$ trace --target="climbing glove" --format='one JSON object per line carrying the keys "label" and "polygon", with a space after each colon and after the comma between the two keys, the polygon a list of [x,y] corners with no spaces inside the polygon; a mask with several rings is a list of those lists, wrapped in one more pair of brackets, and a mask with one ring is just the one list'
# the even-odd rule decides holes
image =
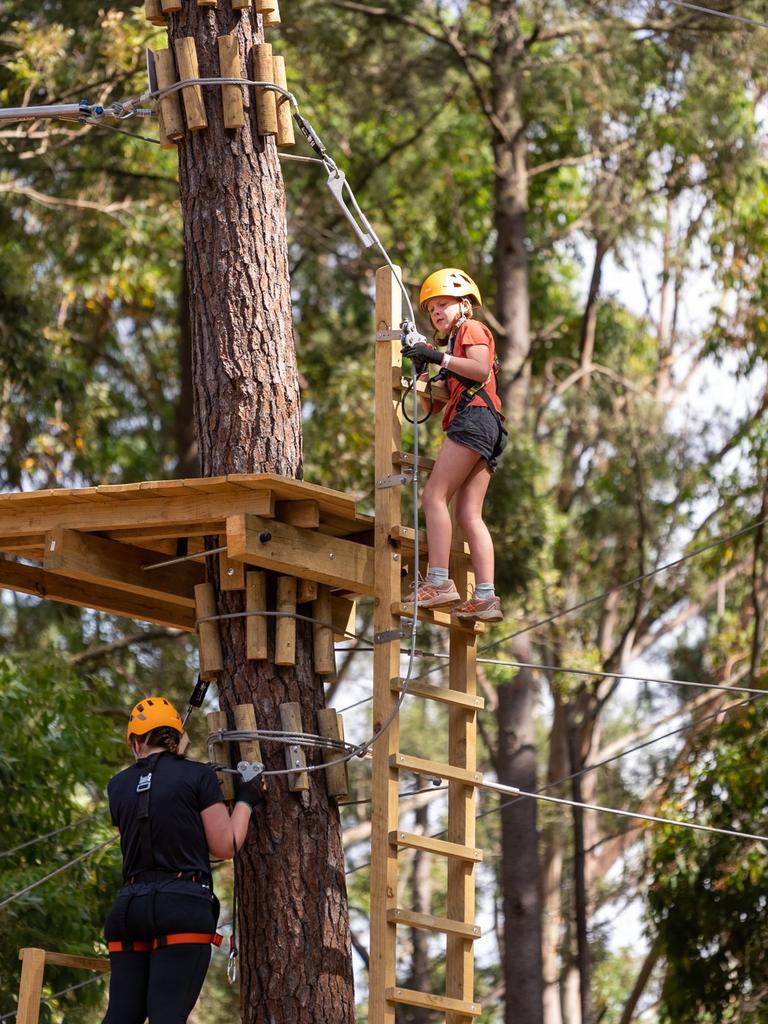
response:
{"label": "climbing glove", "polygon": [[432,363],[440,365],[444,357],[443,353],[431,345],[425,342],[418,342],[413,344],[404,346],[401,350],[402,356],[412,359],[417,365],[420,364]]}
{"label": "climbing glove", "polygon": [[266,798],[266,781],[259,777],[246,782],[240,780],[236,793],[236,802],[245,802],[253,809],[256,805],[264,802]]}

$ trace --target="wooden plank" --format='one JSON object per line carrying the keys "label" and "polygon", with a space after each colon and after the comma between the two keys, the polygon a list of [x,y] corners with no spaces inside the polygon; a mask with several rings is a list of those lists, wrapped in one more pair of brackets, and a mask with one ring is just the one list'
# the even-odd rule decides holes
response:
{"label": "wooden plank", "polygon": [[466,1016],[479,1016],[482,1012],[482,1004],[475,1002],[469,1002],[435,994],[421,992],[414,990],[397,987],[386,989],[386,999],[399,1004],[403,1004],[445,1012],[451,1011]]}
{"label": "wooden plank", "polygon": [[[267,621],[265,616],[250,615],[246,619],[246,648],[247,658],[253,660],[265,660],[268,654],[267,639]],[[246,611],[266,610],[266,573],[259,571],[251,571],[246,574]]]}
{"label": "wooden plank", "polygon": [[[288,775],[288,788],[295,792],[309,790],[309,780],[308,773],[300,770],[307,765],[303,749],[298,745],[286,745],[285,749],[286,767],[298,769]],[[286,732],[299,733],[303,731],[300,704],[296,702],[287,702],[279,706],[282,729]]]}
{"label": "wooden plank", "polygon": [[16,1019],[17,1024],[38,1024],[45,962],[45,950],[30,947],[21,949],[19,953],[22,964]]}
{"label": "wooden plank", "polygon": [[256,474],[228,474],[226,479],[240,487],[259,490],[267,488],[275,495],[276,500],[317,500],[322,510],[352,519],[356,517],[356,500],[347,493],[338,491],[305,481],[270,473]]}
{"label": "wooden plank", "polygon": [[[464,633],[475,637],[481,635],[485,632],[485,624],[480,621],[471,621],[467,622],[452,617],[449,610],[443,610],[439,608],[425,608],[419,607],[417,617],[419,621],[447,628],[454,632]],[[413,606],[402,603],[393,603],[392,611],[394,615],[413,619]]]}
{"label": "wooden plank", "polygon": [[[82,529],[85,525],[90,533],[131,528],[143,529],[160,525],[171,527],[177,524],[196,523],[221,523],[230,515],[248,512],[269,516],[274,509],[273,494],[268,490],[230,489],[223,493],[211,494],[180,493],[178,497],[150,497],[134,490],[132,499],[123,499],[112,494],[104,494],[98,502],[60,500],[58,496],[47,501],[20,505],[6,502],[0,498],[0,535],[9,536],[42,533],[58,528]],[[207,532],[218,533],[224,530],[218,528]]]}
{"label": "wooden plank", "polygon": [[26,565],[0,558],[0,586],[21,593],[136,620],[151,622],[158,625],[190,631],[194,630],[195,618],[193,609],[180,605],[132,594],[125,591],[72,579],[47,572],[41,568]]}
{"label": "wooden plank", "polygon": [[327,676],[336,674],[336,670],[333,628],[319,624],[332,622],[331,597],[330,587],[320,586],[318,590],[318,595],[312,606],[312,617],[317,620],[313,625],[314,670],[319,675]]}
{"label": "wooden plank", "polygon": [[307,500],[285,501],[276,502],[275,517],[286,523],[297,528],[316,529],[320,526],[320,505],[316,500],[308,499]]}
{"label": "wooden plank", "polygon": [[285,666],[296,665],[296,577],[288,575],[278,576],[277,585],[276,610],[281,614],[276,619],[275,664]]}
{"label": "wooden plank", "polygon": [[194,587],[198,635],[199,635],[199,659],[201,676],[208,678],[223,671],[224,664],[219,624],[218,620],[198,621],[218,614],[214,586],[210,583],[201,583]]}
{"label": "wooden plank", "polygon": [[421,850],[433,854],[446,857],[452,857],[474,862],[481,862],[483,858],[483,851],[475,847],[469,847],[432,837],[401,831],[393,831],[389,833],[389,843],[397,846]]}
{"label": "wooden plank", "polygon": [[[393,527],[391,533],[392,539],[399,542],[404,553],[413,554],[415,547],[414,542],[415,532],[413,527],[400,525]],[[452,540],[451,551],[451,557],[463,554],[469,558],[470,554],[469,544],[454,535]],[[421,529],[419,533],[420,554],[426,557],[427,549],[427,537],[426,530]]]}
{"label": "wooden plank", "polygon": [[[440,687],[414,681],[409,681],[407,688],[407,694],[433,700],[447,704],[458,705],[474,710],[482,710],[485,705],[484,698],[458,691],[454,691],[447,687]],[[394,691],[400,692],[403,688],[403,681],[394,679],[391,684]]]}
{"label": "wooden plank", "polygon": [[55,529],[46,534],[43,568],[48,572],[56,573],[70,578],[114,587],[128,592],[190,607],[194,605],[194,587],[204,579],[205,572],[202,566],[187,562],[156,569],[144,568],[164,559],[156,552],[70,529]]}
{"label": "wooden plank", "polygon": [[411,466],[418,465],[419,470],[430,470],[434,467],[436,460],[430,457],[420,456],[416,459],[413,453],[404,451],[396,451],[393,455],[393,466]]}
{"label": "wooden plank", "polygon": [[[234,715],[236,729],[246,731],[256,731],[257,727],[255,709],[253,704],[234,705]],[[239,741],[240,754],[242,759],[254,762],[263,762],[260,744],[257,739]]]}
{"label": "wooden plank", "polygon": [[271,520],[257,515],[231,515],[227,520],[227,545],[229,558],[282,573],[295,574],[299,570],[302,576],[358,593],[372,594],[373,590],[373,549],[354,542],[326,536],[311,530],[301,530],[275,520]]}
{"label": "wooden plank", "polygon": [[[210,744],[210,756],[213,763],[222,764],[227,767],[232,767],[231,747],[230,742],[217,742]],[[228,725],[226,715],[223,711],[208,713],[206,717],[210,733],[221,731],[228,731]],[[235,795],[233,775],[227,772],[217,772],[217,776],[221,785],[224,799],[228,801],[233,800]]]}
{"label": "wooden plank", "polygon": [[[334,798],[345,797],[349,795],[349,786],[347,772],[348,763],[341,760],[343,753],[339,750],[323,748],[323,761],[327,766],[324,772],[328,795]],[[336,740],[344,740],[343,718],[334,708],[322,708],[317,710],[318,728],[319,735]]]}
{"label": "wooden plank", "polygon": [[478,939],[481,935],[481,930],[479,926],[461,921],[421,913],[401,908],[395,908],[387,911],[387,919],[394,924],[430,931],[459,936],[464,939]]}
{"label": "wooden plank", "polygon": [[[395,1024],[395,1007],[385,997],[386,990],[396,986],[396,924],[387,916],[396,906],[398,885],[397,850],[388,843],[388,833],[398,827],[399,809],[399,774],[389,760],[399,749],[400,721],[396,714],[373,748],[371,850],[371,897],[369,995],[369,1024]],[[388,632],[398,625],[392,613],[392,603],[400,597],[400,560],[390,545],[390,531],[400,520],[401,487],[375,489],[375,597],[373,627],[375,632]],[[399,341],[375,342],[374,479],[381,479],[391,474],[393,453],[401,447],[399,412],[392,386],[394,365],[399,380],[401,359]],[[391,689],[391,681],[400,675],[400,639],[375,645],[373,659],[373,729],[377,731],[395,710],[396,698]],[[402,296],[398,281],[400,270],[382,266],[376,274],[375,332],[396,330],[402,320]]]}
{"label": "wooden plank", "polygon": [[482,773],[475,770],[470,770],[449,764],[395,752],[391,757],[390,762],[391,766],[434,778],[448,779],[470,787],[482,782]]}
{"label": "wooden plank", "polygon": [[45,964],[106,972],[111,970],[110,960],[107,958],[75,955],[49,951],[45,951]]}

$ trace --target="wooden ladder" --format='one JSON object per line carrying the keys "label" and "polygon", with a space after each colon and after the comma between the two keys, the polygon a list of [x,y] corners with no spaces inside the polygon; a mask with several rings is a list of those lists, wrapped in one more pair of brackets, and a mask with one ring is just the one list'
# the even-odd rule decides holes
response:
{"label": "wooden ladder", "polygon": [[[406,689],[414,698],[438,701],[448,706],[448,763],[439,763],[399,751],[399,720],[396,716],[373,749],[371,908],[371,948],[369,978],[369,1021],[373,1024],[394,1024],[397,1003],[442,1011],[446,1024],[467,1024],[482,1012],[474,997],[474,943],[481,935],[475,917],[475,869],[483,854],[475,845],[476,787],[482,776],[476,771],[476,713],[485,703],[476,694],[476,639],[483,625],[457,626],[447,611],[420,609],[418,619],[450,630],[448,687],[413,681]],[[404,467],[412,466],[414,471],[432,466],[432,460],[420,458],[417,468],[412,457],[401,452],[401,366],[399,327],[402,317],[402,296],[394,270],[384,266],[376,275],[375,474],[375,539],[374,682],[373,725],[376,732],[394,711],[402,688],[400,673],[401,621],[404,611],[401,600],[403,558],[413,560],[414,532],[401,524],[401,497]],[[396,978],[397,928],[401,926],[428,930],[446,935],[445,994],[437,994],[402,988]],[[440,917],[414,912],[398,905],[398,854],[405,848],[417,849],[447,860],[447,917]],[[446,840],[401,831],[399,819],[400,771],[448,781],[448,826]],[[463,543],[453,543],[451,575],[463,595],[472,581],[469,558]],[[426,539],[421,538],[420,551],[426,553]]]}
{"label": "wooden ladder", "polygon": [[33,947],[19,949],[19,958],[22,964],[16,1019],[16,1024],[38,1024],[45,966],[48,964],[104,972],[110,972],[110,961],[105,958],[89,957],[53,952]]}

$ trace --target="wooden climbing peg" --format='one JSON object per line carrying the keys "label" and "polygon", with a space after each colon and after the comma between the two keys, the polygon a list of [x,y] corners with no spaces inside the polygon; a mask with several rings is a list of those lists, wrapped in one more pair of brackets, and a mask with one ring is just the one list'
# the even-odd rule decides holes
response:
{"label": "wooden climbing peg", "polygon": [[277,590],[276,611],[282,614],[277,617],[276,626],[275,665],[295,665],[296,655],[296,578],[292,576],[279,576],[277,582]]}
{"label": "wooden climbing peg", "polygon": [[[242,78],[238,37],[234,34],[218,36],[218,45],[220,72],[222,78]],[[242,88],[235,85],[223,85],[222,92],[223,115],[225,129],[238,129],[243,127],[245,123]]]}
{"label": "wooden climbing peg", "polygon": [[265,14],[275,10],[276,0],[253,0],[253,5],[256,12],[260,14]]}
{"label": "wooden climbing peg", "polygon": [[[172,93],[160,99],[158,106],[158,111],[162,135],[171,140],[181,138],[184,133],[184,127],[178,93]],[[177,78],[172,53],[168,48],[154,50],[154,62],[158,88],[163,89],[177,83]]]}
{"label": "wooden climbing peg", "polygon": [[213,8],[217,7],[217,0],[197,0],[198,7],[209,7]]}
{"label": "wooden climbing peg", "polygon": [[[266,660],[268,651],[267,644],[267,622],[266,617],[252,614],[246,618],[246,650],[247,658],[253,660]],[[246,612],[266,611],[266,574],[262,571],[248,571],[246,578]]]}
{"label": "wooden climbing peg", "polygon": [[[291,106],[291,102],[287,96],[276,92],[277,138],[277,144],[280,148],[295,145],[295,139]],[[273,55],[273,70],[275,84],[287,90],[287,79],[285,58],[278,55]]]}
{"label": "wooden climbing peg", "polygon": [[[237,730],[255,732],[257,728],[255,710],[253,704],[235,705],[234,710],[235,724]],[[254,762],[262,762],[260,743],[257,739],[239,741],[241,759]]]}
{"label": "wooden climbing peg", "polygon": [[[188,129],[194,131],[200,130],[207,127],[207,119],[201,86],[196,85],[183,88],[182,93]],[[191,37],[183,37],[175,40],[175,52],[180,80],[195,79],[199,77],[199,68],[195,40]]]}
{"label": "wooden climbing peg", "polygon": [[[308,772],[300,770],[306,767],[306,758],[302,747],[298,744],[288,744],[285,748],[286,767],[290,769],[297,769],[288,775],[288,787],[290,791],[296,792],[310,789]],[[281,723],[283,731],[291,733],[303,733],[300,706],[299,702],[289,702],[279,706]]]}
{"label": "wooden climbing peg", "polygon": [[[256,92],[258,131],[261,136],[269,136],[276,135],[278,130],[276,104],[276,95],[274,90],[257,87]],[[254,80],[274,83],[274,76],[272,49],[271,44],[263,43],[252,46]]]}
{"label": "wooden climbing peg", "polygon": [[317,674],[325,676],[336,675],[333,629],[332,625],[321,625],[321,623],[332,623],[332,604],[330,587],[322,584],[318,589],[318,596],[313,605],[312,617],[317,620],[313,625],[314,641],[314,669]]}
{"label": "wooden climbing peg", "polygon": [[[347,762],[342,760],[343,751],[330,748],[323,748],[323,760],[328,766],[324,772],[328,795],[335,798],[345,797],[349,796],[349,786],[347,774]],[[333,708],[324,708],[317,711],[318,725],[318,732],[322,736],[336,740],[344,740],[343,720],[342,716]]]}
{"label": "wooden climbing peg", "polygon": [[[227,767],[231,767],[231,744],[222,741],[211,743],[209,752],[212,762],[222,764]],[[226,731],[228,727],[225,713],[220,711],[207,714],[207,720],[210,733]],[[222,787],[222,793],[225,800],[234,800],[234,784],[232,774],[225,772],[218,772],[217,774]]]}
{"label": "wooden climbing peg", "polygon": [[[223,670],[223,657],[218,620],[214,619],[209,621],[198,621],[200,671],[204,678],[210,673],[217,673]],[[217,615],[217,610],[213,585],[209,583],[202,583],[194,586],[196,615],[198,620]]]}
{"label": "wooden climbing peg", "polygon": [[180,11],[182,8],[182,4],[181,0],[161,0],[161,5],[163,13],[172,13]]}
{"label": "wooden climbing peg", "polygon": [[278,0],[273,0],[273,7],[271,11],[268,11],[263,14],[263,24],[264,28],[278,27],[281,23],[281,19]]}
{"label": "wooden climbing peg", "polygon": [[231,6],[233,10],[240,10],[247,9],[251,7],[251,0],[232,0]]}
{"label": "wooden climbing peg", "polygon": [[146,19],[155,25],[160,25],[164,26],[166,23],[163,13],[163,9],[161,4],[161,0],[145,0],[144,8]]}

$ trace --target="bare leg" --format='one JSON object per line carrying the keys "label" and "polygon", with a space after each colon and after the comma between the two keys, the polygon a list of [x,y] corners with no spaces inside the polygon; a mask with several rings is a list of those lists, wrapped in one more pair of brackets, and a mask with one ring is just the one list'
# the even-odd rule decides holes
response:
{"label": "bare leg", "polygon": [[480,458],[468,477],[458,490],[456,500],[456,520],[463,530],[470,549],[476,582],[494,583],[494,552],[492,539],[482,516],[483,504],[492,474],[484,458]]}
{"label": "bare leg", "polygon": [[[446,438],[441,447],[422,496],[422,505],[426,519],[429,565],[448,568],[452,536],[452,525],[448,505],[455,493],[475,474],[478,463],[486,464],[479,454]],[[491,474],[486,468],[486,473],[489,479]],[[486,480],[485,489],[489,486]]]}

